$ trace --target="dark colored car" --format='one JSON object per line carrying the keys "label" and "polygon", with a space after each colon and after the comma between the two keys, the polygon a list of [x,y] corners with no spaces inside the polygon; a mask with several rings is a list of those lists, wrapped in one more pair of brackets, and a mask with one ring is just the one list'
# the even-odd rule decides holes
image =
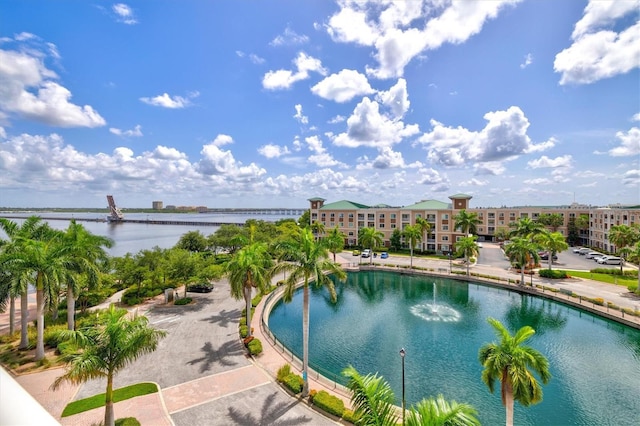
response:
{"label": "dark colored car", "polygon": [[[546,252],[540,252],[538,253],[540,257],[541,260],[547,260],[549,259],[549,255],[548,252],[544,251]],[[557,255],[553,255],[552,261],[553,259],[554,261],[558,259]]]}
{"label": "dark colored car", "polygon": [[212,292],[214,287],[213,284],[209,283],[197,283],[199,284],[194,284],[187,286],[187,291],[190,292],[201,293],[205,293]]}

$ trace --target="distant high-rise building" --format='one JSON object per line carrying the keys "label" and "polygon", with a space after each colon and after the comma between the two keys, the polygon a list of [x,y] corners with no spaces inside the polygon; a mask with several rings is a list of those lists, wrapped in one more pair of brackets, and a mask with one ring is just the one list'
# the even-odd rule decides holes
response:
{"label": "distant high-rise building", "polygon": [[155,210],[162,210],[163,208],[163,202],[161,201],[153,201],[152,204],[152,208]]}

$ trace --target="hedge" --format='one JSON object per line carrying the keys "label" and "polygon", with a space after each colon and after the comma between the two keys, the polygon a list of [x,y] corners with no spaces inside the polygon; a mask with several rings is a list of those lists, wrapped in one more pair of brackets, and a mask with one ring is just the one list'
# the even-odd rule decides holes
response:
{"label": "hedge", "polygon": [[338,417],[342,417],[345,411],[344,402],[339,398],[323,390],[317,392],[313,398],[313,404],[324,411]]}
{"label": "hedge", "polygon": [[540,277],[546,278],[557,279],[561,279],[568,278],[568,274],[564,271],[562,270],[558,270],[540,269],[539,272]]}
{"label": "hedge", "polygon": [[259,339],[254,338],[248,343],[247,347],[251,355],[254,356],[259,355],[263,350],[261,342]]}

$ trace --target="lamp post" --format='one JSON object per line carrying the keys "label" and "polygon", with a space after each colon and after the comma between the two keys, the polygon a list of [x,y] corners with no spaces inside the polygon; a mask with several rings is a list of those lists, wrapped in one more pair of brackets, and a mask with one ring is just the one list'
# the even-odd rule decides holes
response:
{"label": "lamp post", "polygon": [[452,271],[452,251],[450,251],[448,252],[449,262],[449,272],[451,275]]}
{"label": "lamp post", "polygon": [[406,350],[403,347],[399,352],[401,357],[402,367],[402,422],[403,426],[405,425],[405,361]]}

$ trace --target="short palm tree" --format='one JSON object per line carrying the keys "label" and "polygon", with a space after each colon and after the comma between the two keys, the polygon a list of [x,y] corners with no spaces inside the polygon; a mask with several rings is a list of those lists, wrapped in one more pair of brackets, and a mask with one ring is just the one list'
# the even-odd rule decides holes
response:
{"label": "short palm tree", "polygon": [[67,381],[77,384],[99,378],[107,378],[104,425],[111,426],[115,424],[113,401],[113,380],[116,373],[144,354],[155,351],[161,338],[166,335],[166,331],[156,330],[148,325],[148,319],[143,316],[135,316],[130,318],[127,311],[111,305],[109,309],[98,316],[97,323],[77,331],[69,330],[61,333],[61,338],[71,341],[80,349],[76,352],[63,357],[67,364],[67,371],[54,382],[53,389],[57,389],[63,382]]}
{"label": "short palm tree", "polygon": [[[609,241],[616,246],[616,250],[624,257],[628,251],[624,249],[635,244],[640,241],[640,227],[636,226],[630,226],[622,224],[623,225],[615,225],[610,228],[609,237]],[[620,268],[622,272],[623,267],[623,262],[620,262]]]}
{"label": "short palm tree", "polygon": [[486,319],[494,329],[500,341],[486,344],[479,349],[479,360],[484,369],[481,376],[482,380],[493,394],[496,380],[501,383],[501,392],[502,402],[506,409],[506,426],[513,426],[513,406],[515,401],[526,407],[541,401],[543,396],[541,385],[532,373],[536,373],[545,385],[551,378],[548,361],[545,356],[535,349],[523,344],[534,335],[535,330],[528,326],[521,327],[513,337],[506,328],[497,320],[493,318]]}
{"label": "short palm tree", "polygon": [[510,226],[512,229],[510,233],[510,237],[519,237],[528,239],[533,243],[535,236],[543,232],[544,232],[545,228],[543,224],[539,222],[535,221],[528,217],[524,217],[514,223],[511,223]]}
{"label": "short palm tree", "polygon": [[419,227],[419,228],[423,234],[426,234],[426,237],[422,238],[422,241],[428,241],[429,237],[431,233],[431,225],[427,219],[421,217],[417,217],[415,223],[415,225]]}
{"label": "short palm tree", "polygon": [[463,237],[458,240],[455,245],[456,249],[456,253],[458,256],[462,255],[465,257],[465,261],[467,272],[467,276],[471,275],[470,274],[470,258],[478,256],[478,246],[476,242],[476,236],[472,236],[468,237]]}
{"label": "short palm tree", "polygon": [[550,232],[545,230],[545,231],[535,236],[535,241],[543,248],[547,251],[548,255],[548,269],[551,270],[553,257],[556,253],[566,250],[568,248],[568,244],[566,243],[564,235],[558,232]]}
{"label": "short palm tree", "polygon": [[358,237],[359,243],[365,248],[369,248],[371,252],[369,262],[372,263],[373,252],[376,247],[382,246],[384,237],[383,233],[371,227],[363,228],[359,229]]}
{"label": "short palm tree", "polygon": [[343,232],[342,233],[337,225],[331,230],[325,238],[328,241],[326,242],[328,250],[332,253],[334,263],[336,260],[336,253],[341,253],[344,247],[344,243],[346,236]]}
{"label": "short palm tree", "polygon": [[[342,374],[349,379],[347,386],[351,393],[351,402],[353,407],[357,425],[396,426],[399,419],[394,405],[395,397],[390,385],[381,376],[370,374],[362,377],[354,367],[350,366],[344,370]],[[407,415],[406,424],[410,426],[478,426],[477,412],[473,407],[467,404],[460,404],[454,401],[446,401],[442,395],[438,395],[437,398],[425,398],[409,409]]]}
{"label": "short palm tree", "polygon": [[410,268],[412,268],[413,252],[414,248],[422,239],[422,229],[418,226],[407,225],[403,230],[402,233],[403,236],[410,247]]}
{"label": "short palm tree", "polygon": [[284,283],[285,289],[283,298],[286,303],[291,302],[297,285],[302,281],[303,287],[303,384],[302,396],[307,396],[309,391],[308,377],[309,341],[309,304],[310,300],[309,285],[314,282],[316,286],[325,286],[329,291],[332,301],[336,301],[336,294],[334,284],[329,274],[331,274],[340,280],[346,279],[346,274],[340,265],[330,260],[325,240],[316,241],[313,234],[309,228],[304,228],[297,234],[293,235],[292,239],[280,242],[276,245],[276,250],[280,255],[280,260],[272,270],[274,275],[280,272],[290,272]]}
{"label": "short palm tree", "polygon": [[322,235],[323,235],[325,231],[325,227],[323,223],[316,221],[314,221],[311,225],[311,229],[316,239],[320,239]]}
{"label": "short palm tree", "polygon": [[537,263],[539,261],[539,257],[537,247],[535,244],[526,238],[514,237],[511,241],[505,248],[505,253],[513,265],[520,269],[521,273],[520,285],[524,285],[524,273],[525,269],[528,265]]}
{"label": "short palm tree", "polygon": [[237,300],[244,298],[245,302],[246,316],[246,324],[248,328],[248,335],[251,335],[251,308],[252,292],[253,288],[257,288],[261,293],[266,293],[271,281],[273,262],[272,258],[265,243],[252,243],[236,252],[228,263],[226,269],[231,289],[231,295]]}
{"label": "short palm tree", "polygon": [[[634,262],[638,264],[638,269],[640,270],[640,242],[637,242],[634,246],[622,248],[621,251],[627,258]],[[639,271],[638,278],[638,286],[635,293],[640,294],[640,273]]]}

